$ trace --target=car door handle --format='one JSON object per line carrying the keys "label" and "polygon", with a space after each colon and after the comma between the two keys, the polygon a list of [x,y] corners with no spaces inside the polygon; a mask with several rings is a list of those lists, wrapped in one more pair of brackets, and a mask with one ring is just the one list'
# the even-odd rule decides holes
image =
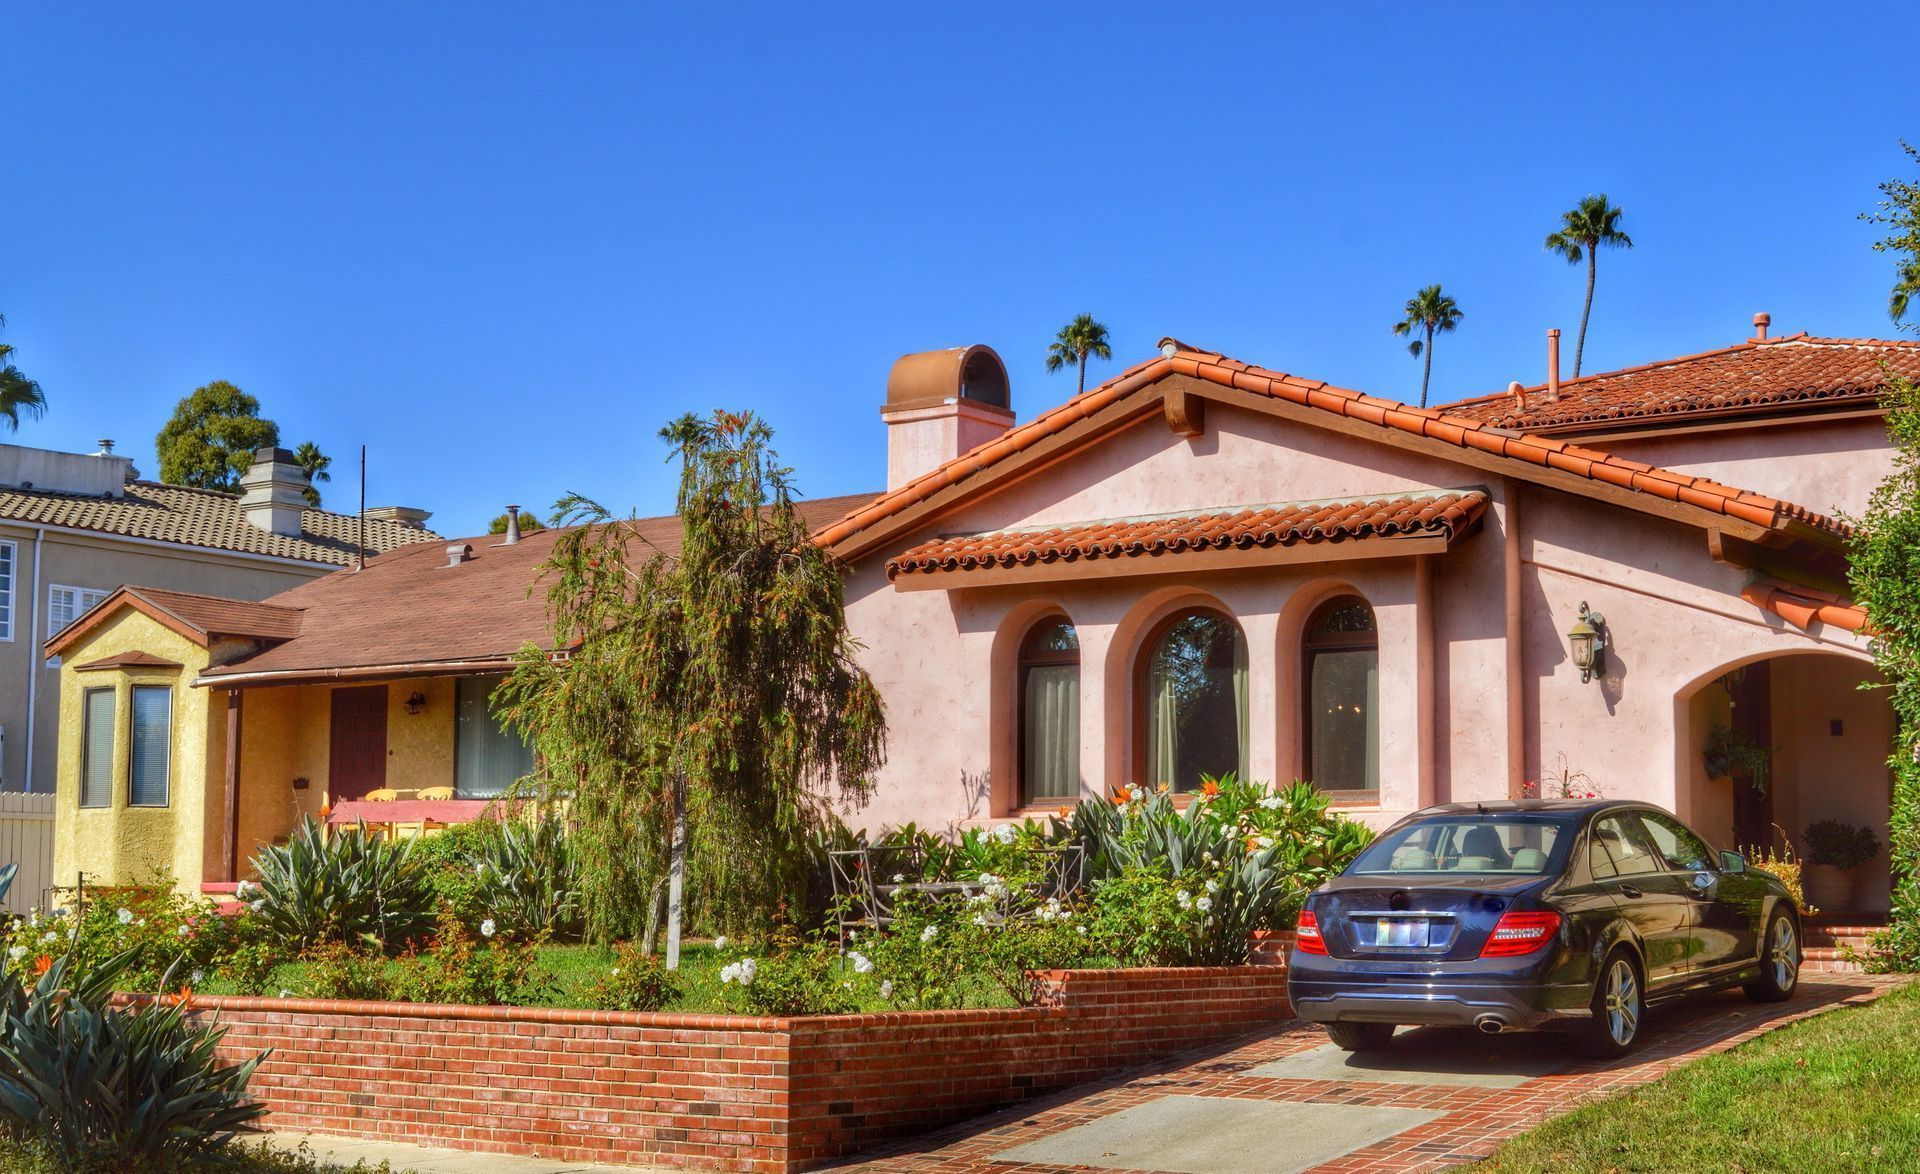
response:
{"label": "car door handle", "polygon": [[1621,885],[1619,889],[1620,893],[1625,896],[1631,898],[1639,898],[1643,896],[1643,891],[1636,887],[1629,885]]}

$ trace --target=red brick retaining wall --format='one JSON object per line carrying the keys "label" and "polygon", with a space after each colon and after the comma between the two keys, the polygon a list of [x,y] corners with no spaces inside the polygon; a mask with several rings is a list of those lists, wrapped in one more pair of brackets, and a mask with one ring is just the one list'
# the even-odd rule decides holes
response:
{"label": "red brick retaining wall", "polygon": [[808,1169],[891,1137],[942,1124],[1271,1023],[1288,1015],[1283,970],[1265,967],[1050,972],[1042,977],[1045,1005],[1030,1008],[794,1018],[790,1019],[242,998],[195,999],[228,1029],[221,1053],[230,1060],[274,1048],[254,1077],[253,1090],[269,1104],[272,1128],[400,1139],[432,1145],[563,1159],[781,1172]]}

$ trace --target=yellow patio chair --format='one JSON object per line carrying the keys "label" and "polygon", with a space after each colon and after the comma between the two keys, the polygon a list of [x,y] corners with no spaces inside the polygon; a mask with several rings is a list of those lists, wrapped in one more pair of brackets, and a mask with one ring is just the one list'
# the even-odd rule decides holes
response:
{"label": "yellow patio chair", "polygon": [[437,786],[422,789],[417,792],[417,799],[425,801],[443,801],[452,800],[456,794],[452,786]]}
{"label": "yellow patio chair", "polygon": [[363,797],[364,801],[377,802],[391,802],[397,800],[397,791],[390,788],[382,788],[367,792]]}

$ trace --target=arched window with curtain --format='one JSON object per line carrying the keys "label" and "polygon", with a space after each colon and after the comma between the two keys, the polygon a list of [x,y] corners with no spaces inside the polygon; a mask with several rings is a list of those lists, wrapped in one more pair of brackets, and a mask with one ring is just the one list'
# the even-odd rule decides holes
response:
{"label": "arched window with curtain", "polygon": [[1147,644],[1141,675],[1142,703],[1139,710],[1144,716],[1144,782],[1155,787],[1164,783],[1176,791],[1197,790],[1203,778],[1246,772],[1248,726],[1247,643],[1239,625],[1227,615],[1208,609],[1194,609],[1175,614],[1161,624]]}
{"label": "arched window with curtain", "polygon": [[1020,763],[1020,803],[1024,806],[1077,801],[1080,794],[1080,654],[1075,627],[1064,618],[1056,616],[1038,622],[1022,641],[1019,661]]}
{"label": "arched window with curtain", "polygon": [[1324,791],[1358,795],[1378,792],[1379,725],[1378,706],[1378,639],[1373,611],[1364,599],[1349,595],[1327,600],[1310,617],[1303,639],[1306,753],[1309,780]]}

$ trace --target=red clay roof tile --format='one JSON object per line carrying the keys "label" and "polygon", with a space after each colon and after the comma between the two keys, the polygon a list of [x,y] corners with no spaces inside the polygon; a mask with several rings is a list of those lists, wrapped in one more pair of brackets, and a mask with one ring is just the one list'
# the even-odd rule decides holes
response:
{"label": "red clay roof tile", "polygon": [[890,579],[909,574],[1177,554],[1189,551],[1244,549],[1407,536],[1457,537],[1468,531],[1486,509],[1487,495],[1479,490],[1329,503],[1302,503],[1257,507],[1229,512],[1104,521],[1040,530],[1016,530],[938,538],[889,559],[887,570]]}
{"label": "red clay roof tile", "polygon": [[1506,391],[1443,405],[1447,412],[1495,425],[1517,429],[1573,431],[1702,414],[1875,400],[1885,383],[1884,363],[1903,376],[1920,379],[1920,342],[1906,340],[1840,339],[1796,334],[1563,381],[1556,401],[1547,400],[1545,384],[1524,389],[1524,407]]}

